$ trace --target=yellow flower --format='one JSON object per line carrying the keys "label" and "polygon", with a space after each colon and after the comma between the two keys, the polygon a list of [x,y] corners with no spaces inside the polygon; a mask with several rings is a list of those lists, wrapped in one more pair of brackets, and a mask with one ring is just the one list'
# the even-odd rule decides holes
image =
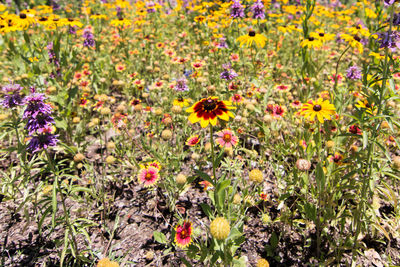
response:
{"label": "yellow flower", "polygon": [[341,37],[344,40],[352,47],[355,48],[357,48],[361,54],[363,51],[363,46],[360,41],[361,41],[361,38],[356,35],[357,36],[353,36],[346,34],[342,34]]}
{"label": "yellow flower", "polygon": [[360,109],[365,109],[367,113],[372,114],[376,113],[375,112],[375,106],[374,104],[370,104],[367,99],[363,101],[359,100],[355,106]]}
{"label": "yellow flower", "polygon": [[115,19],[110,22],[110,25],[117,27],[118,26],[130,26],[132,24],[131,20],[126,19],[122,18],[118,19]]}
{"label": "yellow flower", "polygon": [[174,100],[173,103],[174,106],[178,106],[182,107],[189,106],[189,100],[191,99],[185,99],[181,97],[178,97],[180,98]]}
{"label": "yellow flower", "polygon": [[229,120],[229,117],[234,118],[234,115],[228,109],[236,109],[232,105],[231,101],[222,101],[217,98],[219,97],[207,97],[209,98],[204,98],[197,102],[191,107],[186,110],[186,112],[192,113],[188,118],[191,123],[200,122],[201,127],[203,128],[207,127],[210,122],[212,126],[215,126],[217,122],[218,118],[227,121]]}
{"label": "yellow flower", "polygon": [[335,108],[333,104],[330,104],[328,100],[323,100],[323,98],[320,98],[316,101],[312,100],[308,102],[303,104],[302,107],[300,114],[309,119],[313,121],[316,116],[320,123],[324,123],[324,119],[331,120],[331,119],[330,115],[334,115],[335,113]]}
{"label": "yellow flower", "polygon": [[301,42],[300,45],[303,47],[314,48],[318,48],[322,46],[322,43],[320,39],[309,36],[311,37],[309,37]]}
{"label": "yellow flower", "polygon": [[369,56],[373,56],[374,58],[379,60],[384,59],[385,56],[383,55],[378,54],[380,53],[371,52],[370,51]]}
{"label": "yellow flower", "polygon": [[329,34],[324,32],[324,30],[316,30],[316,32],[314,32],[310,33],[310,37],[312,37],[319,40],[323,43],[332,40],[334,40],[335,36],[335,34]]}
{"label": "yellow flower", "polygon": [[246,43],[246,47],[248,47],[252,46],[253,42],[255,43],[257,47],[262,48],[265,46],[267,39],[266,37],[260,34],[256,34],[256,32],[252,30],[251,29],[247,35],[240,36],[235,40],[241,43],[240,44],[241,47],[245,45]]}
{"label": "yellow flower", "polygon": [[377,14],[371,9],[369,8],[365,8],[365,15],[369,18],[373,19],[377,18]]}

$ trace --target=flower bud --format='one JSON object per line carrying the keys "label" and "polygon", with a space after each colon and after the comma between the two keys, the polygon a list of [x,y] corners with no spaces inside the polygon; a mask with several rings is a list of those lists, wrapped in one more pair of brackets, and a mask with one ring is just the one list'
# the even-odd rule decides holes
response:
{"label": "flower bud", "polygon": [[256,267],[269,267],[269,265],[268,261],[262,258],[261,258],[259,259],[258,259]]}
{"label": "flower bud", "polygon": [[187,177],[183,174],[181,173],[177,175],[176,178],[176,183],[180,185],[182,185],[186,183],[187,181]]}
{"label": "flower bud", "polygon": [[330,140],[326,142],[326,147],[330,149],[334,147],[335,145],[334,141]]}
{"label": "flower bud", "polygon": [[107,164],[113,164],[116,160],[114,156],[110,155],[111,156],[108,156],[105,160]]}
{"label": "flower bud", "polygon": [[166,140],[170,140],[172,137],[172,131],[168,129],[166,129],[162,131],[161,135],[162,139]]}
{"label": "flower bud", "polygon": [[310,161],[309,161],[305,159],[298,159],[296,162],[296,167],[301,171],[308,171],[310,169],[311,165]]}
{"label": "flower bud", "polygon": [[399,170],[400,168],[400,156],[397,156],[393,157],[392,161],[393,161],[392,165],[394,169],[395,169]]}
{"label": "flower bud", "polygon": [[85,156],[83,154],[79,153],[77,153],[74,157],[74,159],[73,157],[74,162],[80,162],[85,159]]}
{"label": "flower bud", "polygon": [[217,217],[211,222],[210,226],[210,230],[211,234],[215,239],[220,240],[225,240],[228,236],[230,232],[230,227],[229,223],[225,218],[221,217]]}
{"label": "flower bud", "polygon": [[259,169],[252,169],[254,170],[250,171],[249,176],[250,181],[256,182],[259,183],[263,182],[264,179],[263,174]]}

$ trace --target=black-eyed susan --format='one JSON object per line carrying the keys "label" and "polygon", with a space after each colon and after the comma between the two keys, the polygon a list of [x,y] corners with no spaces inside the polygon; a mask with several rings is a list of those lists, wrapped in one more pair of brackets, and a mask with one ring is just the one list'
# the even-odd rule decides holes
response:
{"label": "black-eyed susan", "polygon": [[314,32],[310,33],[310,37],[312,37],[316,39],[318,39],[323,43],[329,41],[334,40],[335,36],[335,34],[325,33],[325,31],[321,29],[319,29]]}
{"label": "black-eyed susan", "polygon": [[363,51],[363,46],[361,42],[361,38],[357,35],[354,36],[346,34],[342,34],[341,37],[344,40],[352,47],[355,48],[357,48],[361,54]]}
{"label": "black-eyed susan", "polygon": [[331,119],[330,115],[334,115],[335,113],[335,108],[333,104],[329,103],[329,101],[322,98],[319,98],[317,101],[311,100],[308,102],[303,104],[301,110],[300,114],[309,119],[313,121],[316,116],[320,123],[324,123],[324,119],[331,120]]}
{"label": "black-eyed susan", "polygon": [[213,96],[213,97],[204,98],[197,102],[191,107],[185,111],[189,113],[193,113],[188,118],[191,123],[195,123],[200,122],[202,128],[208,127],[209,123],[214,126],[216,125],[218,118],[227,121],[229,120],[229,117],[234,118],[234,115],[228,110],[232,109],[236,109],[232,105],[231,101],[222,101],[217,97]]}
{"label": "black-eyed susan", "polygon": [[315,48],[320,48],[322,45],[322,41],[319,39],[311,36],[303,40],[300,44],[302,47]]}
{"label": "black-eyed susan", "polygon": [[184,107],[189,106],[190,99],[185,99],[181,97],[178,98],[173,101],[173,105],[176,106]]}
{"label": "black-eyed susan", "polygon": [[266,37],[262,35],[257,33],[253,30],[249,30],[248,34],[241,36],[236,39],[236,41],[240,42],[240,45],[241,47],[245,45],[248,47],[252,46],[253,43],[255,43],[257,47],[262,48],[265,46],[267,39]]}

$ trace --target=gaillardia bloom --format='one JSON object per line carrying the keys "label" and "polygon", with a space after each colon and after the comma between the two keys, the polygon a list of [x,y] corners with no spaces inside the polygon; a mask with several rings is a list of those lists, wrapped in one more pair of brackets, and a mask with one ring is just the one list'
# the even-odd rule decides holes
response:
{"label": "gaillardia bloom", "polygon": [[331,119],[330,115],[334,115],[335,113],[335,108],[333,104],[330,104],[328,100],[324,100],[320,98],[316,101],[312,100],[308,102],[303,104],[301,110],[300,114],[309,119],[313,121],[316,116],[320,123],[324,123],[324,119],[331,120]]}
{"label": "gaillardia bloom", "polygon": [[182,248],[184,248],[190,244],[192,240],[191,236],[192,234],[192,223],[189,221],[184,221],[182,225],[180,225],[178,224],[175,229],[176,231],[175,237],[175,241],[176,245]]}
{"label": "gaillardia bloom", "polygon": [[144,183],[144,186],[147,187],[151,186],[155,184],[159,178],[159,170],[153,166],[149,166],[146,168],[142,168],[139,172],[138,179],[139,177],[140,182]]}
{"label": "gaillardia bloom", "polygon": [[217,133],[218,138],[216,139],[216,143],[220,145],[222,147],[228,147],[236,146],[238,142],[238,139],[231,130],[227,129],[225,129]]}
{"label": "gaillardia bloom", "polygon": [[222,101],[217,97],[207,97],[209,98],[204,98],[197,102],[191,107],[186,110],[186,112],[192,113],[188,119],[192,123],[200,122],[201,127],[203,128],[207,127],[210,122],[214,127],[216,124],[219,117],[223,120],[228,121],[229,117],[234,118],[234,115],[228,110],[236,108],[232,106],[231,101]]}
{"label": "gaillardia bloom", "polygon": [[186,146],[187,145],[192,147],[199,143],[200,139],[198,135],[194,135],[194,136],[189,137],[186,142]]}

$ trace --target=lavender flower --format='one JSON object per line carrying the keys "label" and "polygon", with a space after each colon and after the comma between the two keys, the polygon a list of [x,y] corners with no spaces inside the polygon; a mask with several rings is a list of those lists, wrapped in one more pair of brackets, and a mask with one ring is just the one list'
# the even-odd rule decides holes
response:
{"label": "lavender flower", "polygon": [[380,44],[380,48],[390,48],[392,51],[396,49],[396,48],[400,48],[400,36],[398,32],[394,31],[390,32],[380,33],[378,34],[378,38],[377,40]]}
{"label": "lavender flower", "polygon": [[49,128],[44,128],[40,133],[36,135],[31,138],[28,144],[27,149],[33,153],[37,152],[43,149],[46,149],[51,146],[55,146],[59,140],[57,139],[58,135],[51,134],[51,129]]}
{"label": "lavender flower", "polygon": [[90,28],[86,28],[86,30],[85,28],[83,32],[83,36],[85,39],[83,45],[86,47],[94,47],[95,45],[95,43],[94,36]]}
{"label": "lavender flower", "polygon": [[76,34],[77,30],[76,26],[71,26],[73,27],[69,27],[69,32],[68,30],[69,34],[74,35]]}
{"label": "lavender flower", "polygon": [[217,47],[220,48],[228,48],[228,46],[226,42],[226,38],[222,37],[219,39],[219,42]]}
{"label": "lavender flower", "polygon": [[59,61],[53,49],[53,42],[49,42],[47,46],[46,47],[48,51],[49,61],[49,62],[54,64],[58,69],[60,65],[59,62]]}
{"label": "lavender flower", "polygon": [[345,71],[347,72],[346,77],[351,80],[356,80],[361,79],[362,75],[361,77],[361,69],[357,66],[353,65],[355,66],[351,66]]}
{"label": "lavender flower", "polygon": [[46,98],[44,94],[36,93],[31,88],[32,94],[27,97],[26,98],[27,105],[22,118],[28,121],[25,127],[28,131],[31,138],[27,146],[28,150],[34,153],[42,149],[46,149],[50,146],[54,146],[58,143],[57,135],[52,134],[52,124],[54,124],[54,120],[51,114],[52,109],[50,105],[43,102]]}
{"label": "lavender flower", "polygon": [[187,85],[187,80],[185,78],[181,78],[176,81],[176,84],[174,88],[177,91],[188,91],[189,89]]}
{"label": "lavender flower", "polygon": [[222,65],[224,70],[220,75],[220,78],[228,81],[232,80],[239,75],[232,69],[230,64],[224,64]]}
{"label": "lavender flower", "polygon": [[55,73],[54,71],[50,73],[49,77],[54,78],[57,76],[59,77],[61,76],[61,72],[60,63],[53,49],[53,42],[50,42],[46,47],[48,51],[49,61],[49,63],[53,63],[56,68],[56,69]]}
{"label": "lavender flower", "polygon": [[384,0],[384,6],[386,7],[390,6],[394,4],[396,0]]}
{"label": "lavender flower", "polygon": [[116,9],[116,15],[118,19],[122,19],[122,11],[121,7],[117,6]]}
{"label": "lavender flower", "polygon": [[234,0],[232,5],[231,6],[231,14],[230,14],[232,18],[243,18],[245,17],[244,10],[243,6],[242,6],[238,0]]}
{"label": "lavender flower", "polygon": [[258,0],[251,6],[251,10],[253,14],[253,19],[265,19],[264,3],[263,5],[262,1]]}
{"label": "lavender flower", "polygon": [[44,128],[49,126],[54,123],[54,120],[50,113],[46,113],[38,112],[35,117],[33,117],[29,118],[26,124],[25,129],[27,129],[30,135],[35,133],[35,132],[39,131]]}
{"label": "lavender flower", "polygon": [[184,76],[189,77],[193,72],[193,70],[184,70],[183,72]]}
{"label": "lavender flower", "polygon": [[147,11],[148,13],[152,13],[156,12],[156,9],[153,7],[155,7],[155,3],[152,1],[148,2],[146,4]]}
{"label": "lavender flower", "polygon": [[41,113],[42,114],[50,114],[52,109],[50,105],[43,102],[46,98],[43,94],[38,93],[34,93],[26,97],[27,106],[25,110],[23,115],[23,119],[27,119],[36,118],[37,115]]}
{"label": "lavender flower", "polygon": [[17,106],[24,105],[25,103],[24,98],[21,93],[22,87],[18,84],[9,84],[7,85],[2,87],[2,92],[4,93],[4,97],[2,101],[0,101],[0,104],[5,108],[10,109],[8,108],[13,108]]}
{"label": "lavender flower", "polygon": [[400,13],[395,13],[393,14],[393,18],[392,20],[391,18],[386,21],[389,23],[390,23],[391,19],[393,22],[393,26],[399,26],[400,24]]}

